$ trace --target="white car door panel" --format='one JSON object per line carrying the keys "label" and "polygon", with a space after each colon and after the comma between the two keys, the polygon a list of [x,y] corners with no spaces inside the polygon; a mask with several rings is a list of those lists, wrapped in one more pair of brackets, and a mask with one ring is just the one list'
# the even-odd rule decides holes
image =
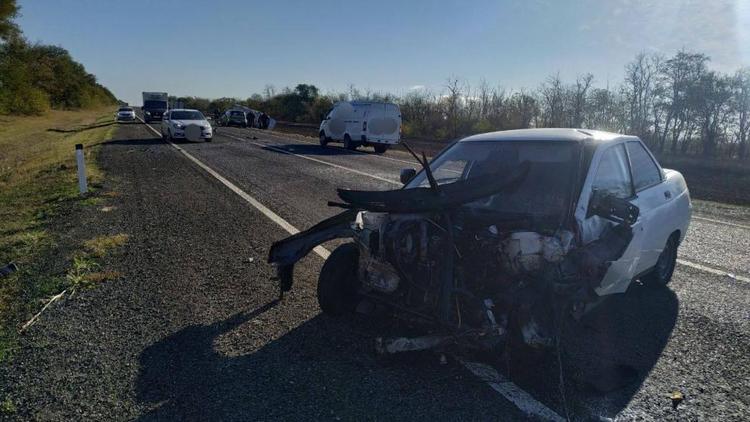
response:
{"label": "white car door panel", "polygon": [[[603,191],[619,198],[631,200],[636,206],[631,179],[628,158],[623,143],[617,143],[596,151],[592,159],[590,170],[583,188],[576,215],[579,224],[583,245],[587,244],[599,238],[606,226],[617,224],[597,215],[587,216],[588,203],[594,190]],[[644,229],[648,217],[641,214],[638,219],[632,226],[633,238],[623,254],[619,259],[611,263],[599,287],[595,289],[598,295],[607,295],[626,291],[635,275],[641,259],[641,249],[644,238]]]}

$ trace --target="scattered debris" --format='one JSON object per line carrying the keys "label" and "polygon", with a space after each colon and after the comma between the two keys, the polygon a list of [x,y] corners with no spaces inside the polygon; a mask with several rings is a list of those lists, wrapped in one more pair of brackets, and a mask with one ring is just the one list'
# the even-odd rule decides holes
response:
{"label": "scattered debris", "polygon": [[684,397],[683,393],[677,390],[672,392],[669,396],[671,400],[672,406],[672,408],[676,410],[679,405],[680,404],[684,401]]}
{"label": "scattered debris", "polygon": [[20,328],[19,332],[22,333],[34,324],[41,315],[51,304],[60,299],[64,296],[68,289],[63,290],[63,291],[49,299],[49,300],[40,311],[36,314]]}

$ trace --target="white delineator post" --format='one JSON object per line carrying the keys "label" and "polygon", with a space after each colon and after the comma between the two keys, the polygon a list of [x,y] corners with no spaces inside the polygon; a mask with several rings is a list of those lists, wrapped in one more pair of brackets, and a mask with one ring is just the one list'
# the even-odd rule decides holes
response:
{"label": "white delineator post", "polygon": [[75,148],[76,150],[76,155],[78,174],[79,190],[81,194],[87,193],[87,185],[85,164],[82,144],[76,144]]}

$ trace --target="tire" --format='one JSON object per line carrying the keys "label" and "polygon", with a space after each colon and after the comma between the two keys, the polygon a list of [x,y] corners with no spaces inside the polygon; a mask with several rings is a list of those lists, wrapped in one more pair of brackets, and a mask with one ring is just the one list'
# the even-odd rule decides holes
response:
{"label": "tire", "polygon": [[675,233],[670,236],[665,247],[660,255],[656,264],[650,272],[641,278],[641,282],[646,286],[655,288],[664,287],[670,282],[676,265],[678,242],[678,235]]}
{"label": "tire", "polygon": [[357,273],[359,252],[355,244],[348,243],[339,246],[334,250],[325,262],[321,270],[317,287],[318,303],[323,313],[333,316],[339,316],[353,312],[357,306],[358,286]]}
{"label": "tire", "polygon": [[319,142],[322,147],[326,147],[328,143],[328,139],[326,136],[324,131],[320,131],[319,136]]}
{"label": "tire", "polygon": [[381,154],[386,152],[389,148],[389,146],[388,145],[380,144],[374,144],[373,146],[376,153],[377,153]]}
{"label": "tire", "polygon": [[345,134],[343,142],[345,149],[350,150],[356,150],[358,145],[354,142],[348,134]]}
{"label": "tire", "polygon": [[205,138],[205,142],[209,143],[212,142],[212,138]]}

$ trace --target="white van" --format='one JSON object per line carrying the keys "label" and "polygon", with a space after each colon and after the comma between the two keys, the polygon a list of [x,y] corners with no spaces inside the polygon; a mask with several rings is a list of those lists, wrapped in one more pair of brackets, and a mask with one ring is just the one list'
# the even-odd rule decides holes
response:
{"label": "white van", "polygon": [[343,142],[346,149],[354,150],[359,146],[373,146],[376,152],[383,153],[392,145],[399,144],[401,128],[401,114],[398,105],[392,103],[361,101],[337,102],[320,124],[319,134],[321,146],[326,146],[328,142],[335,141]]}

